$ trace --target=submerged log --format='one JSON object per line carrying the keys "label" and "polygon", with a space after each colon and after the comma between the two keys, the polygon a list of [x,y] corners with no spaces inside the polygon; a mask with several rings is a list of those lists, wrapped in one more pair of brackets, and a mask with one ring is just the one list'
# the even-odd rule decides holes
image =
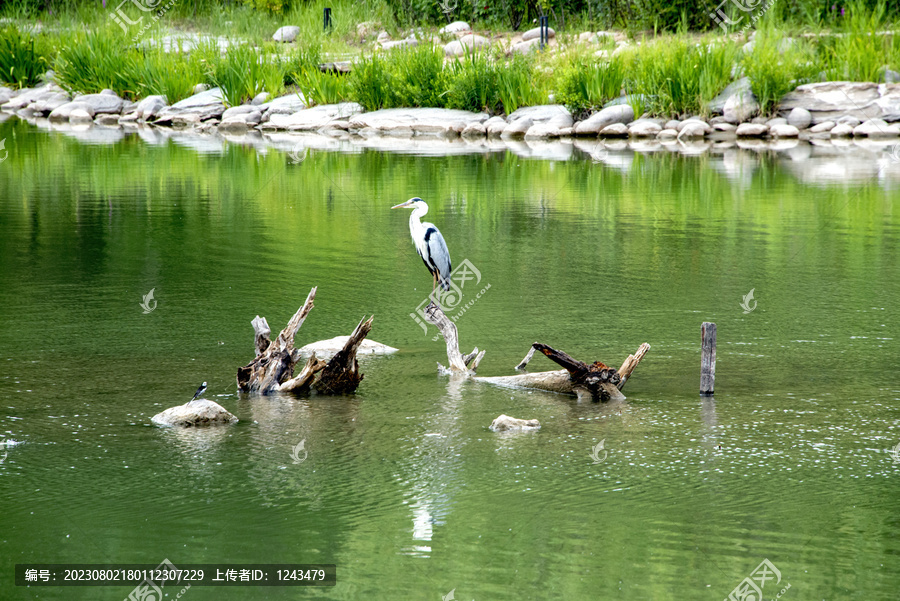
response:
{"label": "submerged log", "polygon": [[265,318],[258,316],[251,322],[255,332],[256,357],[247,365],[237,370],[237,383],[240,391],[261,394],[276,392],[308,393],[311,389],[322,394],[343,394],[355,391],[364,376],[359,371],[355,353],[371,329],[374,317],[361,321],[342,349],[327,362],[320,360],[312,352],[300,373],[294,377],[294,369],[302,356],[300,350],[294,347],[294,339],[299,329],[314,306],[313,302],[317,290],[314,286],[303,304],[274,341],[270,340],[270,330]]}
{"label": "submerged log", "polygon": [[426,321],[436,326],[442,335],[446,344],[449,369],[438,363],[439,371],[443,373],[452,373],[456,372],[469,373],[475,373],[486,351],[481,351],[476,347],[470,354],[462,355],[459,349],[458,334],[456,326],[444,313],[437,304],[432,301],[425,309],[424,314]]}
{"label": "submerged log", "polygon": [[516,367],[517,371],[525,368],[537,350],[566,369],[554,371],[531,373],[494,377],[477,377],[476,380],[500,386],[537,389],[564,394],[589,395],[596,400],[622,400],[626,397],[619,391],[650,348],[650,344],[644,343],[634,355],[629,355],[618,371],[598,361],[592,364],[588,364],[573,358],[564,352],[540,343],[535,342],[524,359]]}

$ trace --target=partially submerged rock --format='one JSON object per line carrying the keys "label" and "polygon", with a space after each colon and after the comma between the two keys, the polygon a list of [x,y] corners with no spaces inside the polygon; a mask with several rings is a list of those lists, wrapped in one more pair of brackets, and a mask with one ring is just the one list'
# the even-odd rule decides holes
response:
{"label": "partially submerged rock", "polygon": [[267,122],[260,126],[261,129],[278,129],[296,131],[313,131],[321,129],[338,120],[344,120],[363,111],[362,107],[356,103],[341,103],[329,105],[320,105],[288,114],[272,113],[271,108],[268,112],[269,118]]}
{"label": "partially submerged rock", "polygon": [[166,427],[196,427],[229,424],[238,422],[238,418],[216,403],[205,399],[197,399],[186,404],[170,408],[153,416],[150,420],[156,425]]}
{"label": "partially submerged rock", "polygon": [[484,113],[476,113],[460,110],[436,108],[397,108],[395,109],[383,109],[355,115],[349,121],[350,130],[356,130],[369,128],[375,132],[390,133],[395,132],[399,133],[410,132],[417,134],[448,135],[457,136],[472,122],[482,123],[488,119],[488,115]]}
{"label": "partially submerged rock", "polygon": [[515,418],[502,414],[495,419],[490,426],[490,429],[495,432],[514,431],[531,431],[540,429],[541,425],[537,419],[532,419],[528,420]]}
{"label": "partially submerged rock", "polygon": [[[318,341],[304,346],[300,348],[300,354],[306,356],[315,353],[318,358],[323,359],[329,358],[341,350],[349,340],[350,336],[338,336],[331,339]],[[357,355],[379,355],[396,353],[399,349],[368,339],[364,339],[358,348]]]}
{"label": "partially submerged rock", "polygon": [[170,106],[161,109],[156,119],[156,124],[189,124],[213,118],[219,118],[226,110],[221,89],[217,87],[186,98]]}

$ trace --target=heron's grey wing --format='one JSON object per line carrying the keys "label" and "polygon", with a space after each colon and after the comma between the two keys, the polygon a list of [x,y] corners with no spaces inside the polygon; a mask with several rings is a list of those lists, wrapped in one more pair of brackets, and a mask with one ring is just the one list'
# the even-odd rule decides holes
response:
{"label": "heron's grey wing", "polygon": [[450,255],[445,240],[437,228],[432,224],[427,224],[425,238],[430,260],[437,272],[444,288],[449,289],[450,276],[452,269]]}

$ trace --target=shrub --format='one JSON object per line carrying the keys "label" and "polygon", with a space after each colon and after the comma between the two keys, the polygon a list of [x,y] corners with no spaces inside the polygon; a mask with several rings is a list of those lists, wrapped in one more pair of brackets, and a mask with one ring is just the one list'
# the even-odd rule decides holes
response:
{"label": "shrub", "polygon": [[305,67],[303,71],[292,75],[294,81],[309,105],[324,104],[332,104],[348,100],[351,95],[349,81],[349,77],[338,73],[322,72],[316,67]]}
{"label": "shrub", "polygon": [[447,107],[471,111],[480,111],[497,112],[501,109],[502,105],[498,87],[498,78],[497,71],[489,57],[484,52],[471,52],[460,60],[451,63],[450,78],[447,95]]}
{"label": "shrub", "polygon": [[0,31],[0,81],[16,87],[29,87],[37,84],[41,76],[47,70],[48,62],[39,44],[36,49],[35,37],[27,33],[21,33],[16,26],[10,25]]}
{"label": "shrub", "polygon": [[[266,89],[266,82],[272,83],[270,72],[275,69],[282,88],[284,79],[283,67],[280,61],[276,60],[268,49],[260,49],[247,44],[238,43],[230,45],[223,58],[206,52],[207,76],[212,84],[221,88],[223,97],[227,105],[234,106],[242,104]],[[269,93],[274,95],[278,91]]]}
{"label": "shrub", "polygon": [[352,98],[368,111],[376,110],[392,106],[392,96],[391,75],[384,60],[376,55],[369,58],[364,58],[355,64],[350,76],[349,83]]}
{"label": "shrub", "polygon": [[539,76],[530,60],[521,55],[514,55],[511,59],[505,62],[496,63],[498,91],[503,110],[507,115],[523,106],[545,104],[549,101],[545,81]]}
{"label": "shrub", "polygon": [[769,114],[773,112],[777,104],[784,95],[800,85],[814,80],[820,70],[818,58],[807,43],[796,40],[787,40],[781,37],[773,30],[759,30],[755,39],[753,50],[744,56],[742,64],[745,73],[750,79],[751,88],[757,99],[762,114]]}
{"label": "shrub", "polygon": [[391,102],[392,106],[425,107],[445,107],[446,75],[444,68],[444,53],[440,47],[435,48],[430,45],[424,45],[413,48],[404,48],[393,52],[388,63],[390,68],[393,90]]}
{"label": "shrub", "polygon": [[604,103],[620,95],[625,75],[624,64],[617,56],[608,61],[593,62],[586,59],[577,60],[562,68],[558,83],[557,101],[566,105],[573,114],[582,114],[598,107]]}
{"label": "shrub", "polygon": [[139,66],[137,53],[133,51],[123,50],[120,37],[108,29],[100,29],[94,32],[74,35],[70,43],[59,50],[54,66],[58,85],[71,92],[95,93],[107,88],[115,91],[119,96],[132,98],[138,96]]}

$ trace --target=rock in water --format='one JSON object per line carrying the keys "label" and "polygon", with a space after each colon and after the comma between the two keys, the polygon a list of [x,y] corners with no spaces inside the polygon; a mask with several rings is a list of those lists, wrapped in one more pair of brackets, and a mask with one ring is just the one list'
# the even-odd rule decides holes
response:
{"label": "rock in water", "polygon": [[502,414],[492,422],[490,429],[495,432],[512,431],[524,431],[541,429],[540,421],[534,419],[527,420],[515,418]]}
{"label": "rock in water", "polygon": [[170,408],[152,417],[151,420],[155,425],[167,427],[194,427],[236,423],[239,419],[217,403],[204,399],[199,399],[189,403]]}
{"label": "rock in water", "polygon": [[[327,360],[341,350],[351,337],[347,336],[338,336],[331,339],[318,341],[304,346],[300,349],[300,355],[309,356],[314,352],[319,359]],[[383,355],[395,353],[399,349],[368,339],[364,339],[360,344],[357,351],[357,355]]]}

